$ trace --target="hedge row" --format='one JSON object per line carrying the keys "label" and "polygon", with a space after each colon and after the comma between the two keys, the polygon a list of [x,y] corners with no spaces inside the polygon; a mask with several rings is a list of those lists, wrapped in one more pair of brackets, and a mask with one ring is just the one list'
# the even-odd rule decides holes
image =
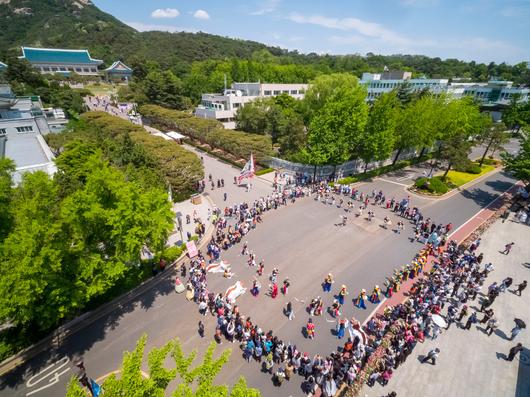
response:
{"label": "hedge row", "polygon": [[143,117],[151,121],[154,125],[168,129],[173,129],[201,142],[222,150],[242,159],[248,159],[251,152],[257,162],[261,162],[271,155],[272,151],[272,142],[270,136],[253,134],[232,130],[227,130],[223,128],[222,124],[215,120],[204,119],[193,116],[184,112],[169,109],[154,105],[145,105],[138,108]]}
{"label": "hedge row", "polygon": [[204,172],[202,164],[198,156],[182,147],[176,143],[147,133],[141,126],[135,125],[126,120],[108,114],[104,112],[87,112],[82,115],[81,118],[93,125],[109,136],[115,138],[123,134],[128,133],[133,141],[143,146],[147,153],[155,162],[158,168],[162,173],[165,179],[171,186],[173,195],[175,200],[183,199],[187,197],[195,191],[195,182],[204,178]]}

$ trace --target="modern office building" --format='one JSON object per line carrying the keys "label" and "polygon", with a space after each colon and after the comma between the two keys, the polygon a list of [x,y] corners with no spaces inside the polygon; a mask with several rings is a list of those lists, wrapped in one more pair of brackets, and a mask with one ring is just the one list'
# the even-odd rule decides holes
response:
{"label": "modern office building", "polygon": [[221,93],[202,94],[201,104],[195,110],[195,115],[202,118],[219,120],[227,129],[235,129],[235,116],[238,109],[242,107],[247,103],[260,98],[266,98],[286,94],[296,99],[302,99],[308,87],[308,84],[270,84],[256,82],[258,83],[233,83],[230,89],[225,90]]}
{"label": "modern office building", "polygon": [[375,73],[363,73],[360,83],[366,87],[367,91],[367,101],[371,102],[384,93],[389,92],[400,87],[402,85],[406,83],[412,91],[421,91],[427,89],[435,94],[447,91],[449,80],[447,79],[428,79],[424,78],[412,79],[412,72],[389,71],[381,74]]}
{"label": "modern office building", "polygon": [[8,85],[0,85],[0,156],[10,158],[16,163],[16,171],[14,177],[15,184],[19,182],[23,173],[41,170],[51,175],[56,172],[56,167],[53,161],[54,156],[42,136],[48,133],[57,130],[67,122],[63,112],[59,109],[43,109],[39,96],[21,97],[15,96]]}
{"label": "modern office building", "polygon": [[98,67],[104,62],[102,60],[94,59],[90,56],[88,50],[58,49],[50,48],[44,48],[22,47],[22,55],[18,58],[25,59],[34,67],[42,73],[57,73],[64,74],[75,73],[80,75],[95,76],[99,75]]}

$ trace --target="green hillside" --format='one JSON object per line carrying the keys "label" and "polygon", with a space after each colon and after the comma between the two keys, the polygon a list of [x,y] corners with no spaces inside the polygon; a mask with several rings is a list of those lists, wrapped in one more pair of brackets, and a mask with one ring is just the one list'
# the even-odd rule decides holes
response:
{"label": "green hillside", "polygon": [[[218,36],[204,33],[139,32],[99,9],[88,0],[0,0],[0,60],[7,58],[7,53],[20,55],[19,45],[76,48],[88,48],[94,57],[105,60],[107,65],[119,58],[136,66],[148,60],[156,62],[164,69],[170,69],[180,78],[185,78],[192,68],[192,62],[213,60],[248,59],[264,64],[288,65],[293,64],[306,66],[315,71],[310,73],[350,72],[359,76],[364,71],[381,71],[385,65],[391,69],[403,69],[413,71],[417,77],[423,75],[434,78],[464,77],[477,81],[484,81],[491,77],[512,80],[516,83],[530,84],[530,74],[526,64],[522,62],[513,66],[505,64],[485,64],[449,59],[432,58],[420,55],[396,55],[384,56],[375,54],[359,55],[354,47],[351,55],[336,55],[300,54],[296,51],[289,51],[255,42]],[[221,76],[228,73],[231,66],[220,67]],[[204,65],[197,68],[214,70],[211,66]],[[267,76],[256,76],[265,81]],[[249,73],[254,78],[255,73]]]}

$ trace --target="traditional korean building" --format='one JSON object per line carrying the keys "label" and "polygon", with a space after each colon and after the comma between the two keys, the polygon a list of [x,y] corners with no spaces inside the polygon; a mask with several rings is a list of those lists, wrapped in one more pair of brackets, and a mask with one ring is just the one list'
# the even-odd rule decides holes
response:
{"label": "traditional korean building", "polygon": [[42,73],[59,73],[63,74],[76,73],[80,75],[96,76],[99,74],[98,67],[104,61],[92,58],[87,50],[58,49],[46,48],[42,48],[22,47],[22,54],[19,58],[27,60],[34,67]]}
{"label": "traditional korean building", "polygon": [[106,78],[109,80],[123,82],[128,82],[132,78],[133,70],[122,62],[120,61],[115,61],[112,65],[104,70]]}

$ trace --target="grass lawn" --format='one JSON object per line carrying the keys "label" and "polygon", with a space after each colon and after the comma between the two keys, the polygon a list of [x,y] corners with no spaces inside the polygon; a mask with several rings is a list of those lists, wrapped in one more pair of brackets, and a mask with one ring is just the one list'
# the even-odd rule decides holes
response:
{"label": "grass lawn", "polygon": [[108,95],[110,96],[116,92],[116,88],[112,85],[104,83],[101,83],[97,84],[89,84],[85,85],[85,88],[89,90],[95,95]]}
{"label": "grass lawn", "polygon": [[456,171],[452,170],[448,173],[447,177],[451,184],[453,184],[455,187],[459,187],[495,169],[495,167],[491,165],[484,164],[481,168],[481,172],[478,174],[474,174]]}

